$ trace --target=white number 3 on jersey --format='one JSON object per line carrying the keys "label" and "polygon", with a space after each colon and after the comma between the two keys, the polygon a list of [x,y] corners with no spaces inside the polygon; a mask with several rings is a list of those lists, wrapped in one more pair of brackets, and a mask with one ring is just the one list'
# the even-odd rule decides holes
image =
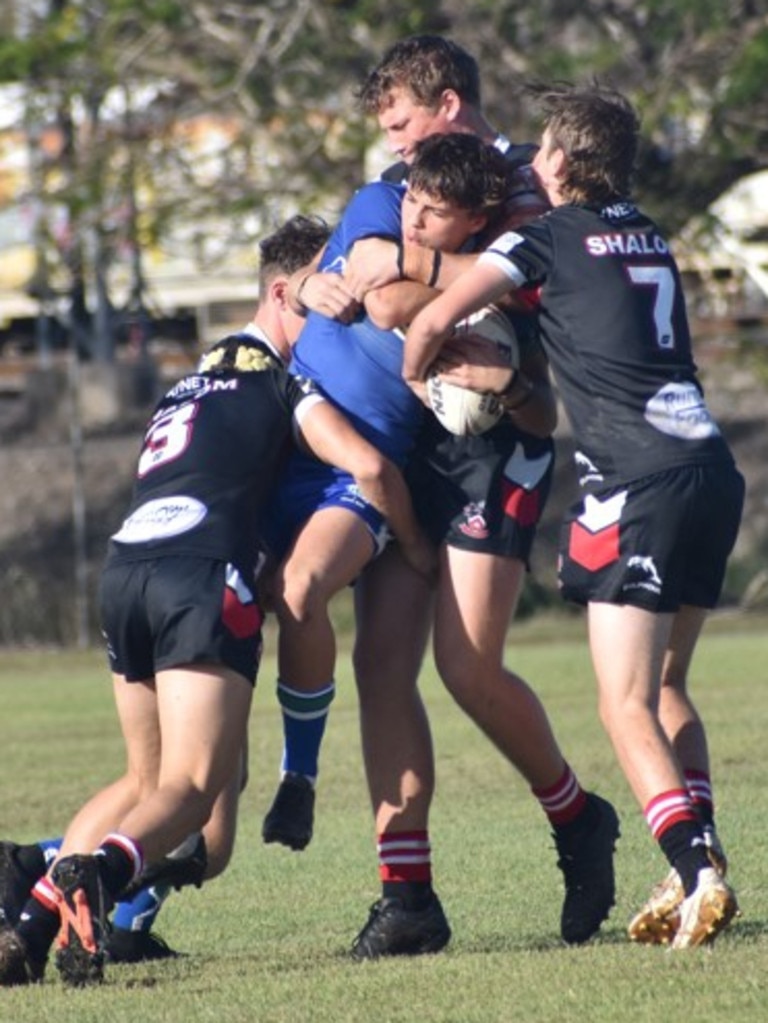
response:
{"label": "white number 3 on jersey", "polygon": [[197,403],[187,403],[170,412],[160,415],[150,426],[147,432],[144,446],[138,462],[137,474],[140,479],[159,466],[173,460],[183,454],[191,440],[193,421],[197,411]]}

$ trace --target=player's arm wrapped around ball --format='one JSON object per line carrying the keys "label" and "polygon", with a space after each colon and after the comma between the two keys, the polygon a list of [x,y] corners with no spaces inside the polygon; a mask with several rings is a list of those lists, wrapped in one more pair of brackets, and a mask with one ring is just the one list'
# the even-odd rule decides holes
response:
{"label": "player's arm wrapped around ball", "polygon": [[486,335],[482,336],[468,325],[445,343],[428,379],[427,386],[431,407],[446,429],[457,434],[480,433],[494,425],[506,413],[521,430],[544,438],[551,434],[557,424],[557,404],[550,380],[547,361],[539,345],[514,345],[512,353],[503,338],[488,338],[489,327],[486,322],[483,326]]}

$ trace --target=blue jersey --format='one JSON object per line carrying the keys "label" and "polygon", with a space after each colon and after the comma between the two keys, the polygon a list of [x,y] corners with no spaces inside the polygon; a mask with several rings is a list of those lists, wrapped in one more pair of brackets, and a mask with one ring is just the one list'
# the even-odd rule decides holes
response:
{"label": "blue jersey", "polygon": [[[424,408],[402,379],[403,341],[397,332],[380,329],[364,314],[349,326],[311,311],[293,352],[290,370],[296,374],[311,379],[327,397],[343,411],[362,435],[395,462],[402,465],[413,446]],[[401,209],[404,187],[386,182],[374,182],[361,188],[349,203],[328,243],[319,267],[322,272],[342,273],[350,250],[356,241],[372,236],[399,239],[401,235]]]}

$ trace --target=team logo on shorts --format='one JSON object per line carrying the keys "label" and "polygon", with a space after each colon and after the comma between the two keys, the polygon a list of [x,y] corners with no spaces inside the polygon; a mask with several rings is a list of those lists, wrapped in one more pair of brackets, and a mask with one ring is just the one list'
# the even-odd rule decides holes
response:
{"label": "team logo on shorts", "polygon": [[464,507],[462,514],[465,520],[459,524],[458,528],[465,536],[479,540],[489,537],[489,531],[485,516],[485,501],[480,502],[473,502]]}
{"label": "team logo on shorts", "polygon": [[627,577],[622,587],[623,592],[636,589],[644,589],[656,594],[661,593],[662,581],[652,556],[633,555],[627,560]]}
{"label": "team logo on shorts", "polygon": [[529,458],[523,446],[519,444],[514,453],[506,463],[502,480],[502,505],[505,514],[523,528],[536,525],[540,518],[542,510],[541,493],[539,487],[551,467],[553,458],[551,452],[547,452],[540,456]]}

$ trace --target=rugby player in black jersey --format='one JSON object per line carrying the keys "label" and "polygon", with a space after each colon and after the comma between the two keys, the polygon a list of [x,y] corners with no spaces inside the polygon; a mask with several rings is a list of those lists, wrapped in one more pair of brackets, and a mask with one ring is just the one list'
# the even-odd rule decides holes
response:
{"label": "rugby player in black jersey", "polygon": [[[244,748],[241,767],[219,796],[200,836],[193,836],[169,857],[149,867],[123,896],[112,914],[107,941],[107,954],[110,962],[131,962],[172,957],[178,954],[152,928],[165,898],[172,889],[209,881],[222,873],[230,862],[235,840],[238,802],[248,776],[248,756]],[[306,264],[320,251],[330,235],[330,229],[323,219],[296,214],[259,242],[258,301],[254,314],[241,333],[264,343],[277,358],[287,365],[293,344],[304,324],[304,319],[293,310],[287,298],[287,287],[290,276]],[[58,837],[21,845],[10,841],[0,841],[0,921],[14,926],[34,884],[45,874],[63,839]]]}
{"label": "rugby player in black jersey", "polygon": [[126,887],[205,824],[221,791],[238,774],[260,655],[262,614],[256,594],[256,575],[261,553],[258,520],[293,437],[315,455],[352,473],[366,498],[382,513],[419,570],[430,572],[435,555],[415,522],[406,485],[398,469],[356,432],[340,412],[320,396],[311,383],[288,375],[271,346],[248,332],[222,339],[203,357],[199,371],[180,380],[160,402],[147,427],[137,465],[133,498],[124,522],[111,539],[100,591],[100,607],[118,714],[126,745],[128,769],[123,777],[94,796],[72,819],[52,869],[36,884],[15,928],[0,929],[0,986],[41,981],[50,947],[57,935],[57,964],[65,982],[76,987],[102,980],[108,911]]}
{"label": "rugby player in black jersey", "polygon": [[[670,249],[655,223],[636,208],[629,195],[639,129],[636,113],[622,94],[597,85],[585,88],[565,87],[543,91],[544,131],[533,167],[554,209],[535,222],[500,236],[468,271],[415,318],[407,334],[403,376],[421,393],[425,374],[459,319],[522,285],[538,288],[541,337],[574,432],[581,497],[566,516],[562,531],[559,576],[563,597],[586,605],[590,646],[599,692],[600,715],[626,777],[671,870],[629,925],[632,939],[682,949],[711,942],[737,914],[736,896],[724,877],[726,863],[715,830],[705,728],[687,691],[687,673],[706,615],[719,599],[726,563],[738,533],[745,485],[719,428],[708,411],[696,373],[680,277]],[[458,367],[448,378],[486,390],[515,389],[515,371],[496,371],[496,377]]]}

